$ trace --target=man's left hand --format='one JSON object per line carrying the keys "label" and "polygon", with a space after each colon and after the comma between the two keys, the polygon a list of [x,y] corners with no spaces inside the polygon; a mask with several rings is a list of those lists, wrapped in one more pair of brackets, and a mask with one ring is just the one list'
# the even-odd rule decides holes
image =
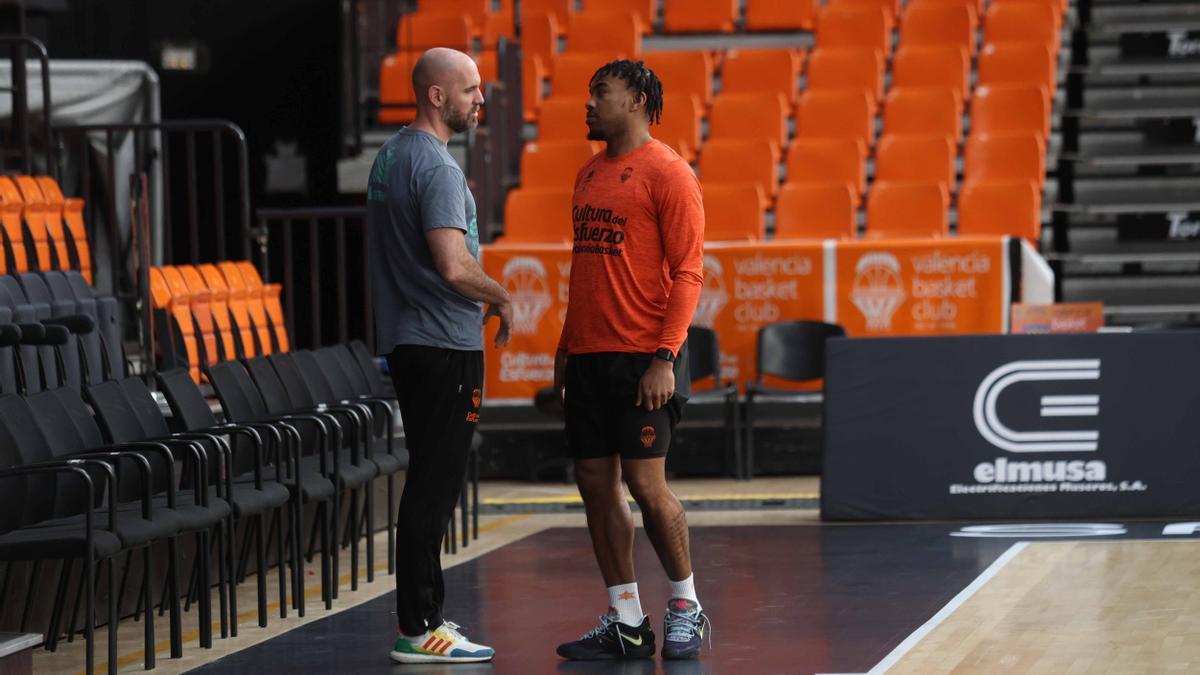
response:
{"label": "man's left hand", "polygon": [[649,413],[665,405],[668,400],[673,397],[675,388],[675,380],[672,363],[655,357],[639,382],[636,406],[644,407]]}

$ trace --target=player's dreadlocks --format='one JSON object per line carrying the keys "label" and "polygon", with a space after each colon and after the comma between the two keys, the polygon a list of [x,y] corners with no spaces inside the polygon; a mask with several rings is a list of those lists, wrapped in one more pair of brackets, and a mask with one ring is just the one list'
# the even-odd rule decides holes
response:
{"label": "player's dreadlocks", "polygon": [[611,62],[601,67],[592,77],[592,81],[602,77],[612,76],[624,81],[629,89],[636,94],[644,94],[646,98],[645,109],[651,124],[659,124],[663,105],[663,88],[661,82],[655,73],[646,66],[643,61],[632,61],[623,59]]}

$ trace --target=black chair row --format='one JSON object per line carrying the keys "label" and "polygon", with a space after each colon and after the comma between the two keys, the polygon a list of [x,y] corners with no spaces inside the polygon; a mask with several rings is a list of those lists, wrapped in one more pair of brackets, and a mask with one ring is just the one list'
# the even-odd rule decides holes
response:
{"label": "black chair row", "polygon": [[[338,524],[343,492],[350,495],[348,526],[352,548],[352,585],[357,585],[359,527],[365,519],[367,540],[373,536],[371,484],[376,475],[388,478],[388,551],[394,550],[393,476],[407,466],[407,453],[391,439],[395,418],[383,379],[360,344],[220,364],[208,369],[227,421],[219,424],[201,391],[184,370],[158,374],[157,383],[171,410],[168,420],[143,380],[136,378],[91,380],[86,347],[69,343],[90,331],[49,323],[0,324],[0,348],[12,356],[15,372],[30,372],[0,387],[0,560],[64,560],[47,633],[47,647],[53,650],[62,632],[65,597],[76,559],[82,560],[88,673],[94,668],[95,582],[97,569],[107,562],[109,588],[115,588],[121,554],[126,558],[119,593],[109,593],[109,668],[115,668],[118,610],[134,552],[143,552],[143,579],[134,614],[145,612],[146,668],[154,666],[150,546],[165,544],[168,566],[158,611],[170,611],[172,657],[182,655],[178,540],[193,534],[196,554],[186,597],[199,599],[201,647],[211,646],[210,549],[215,543],[221,635],[236,634],[236,584],[245,574],[246,543],[240,566],[235,560],[234,532],[239,523],[256,539],[259,624],[266,625],[266,561],[272,538],[279,567],[280,615],[287,614],[285,557],[291,557],[292,605],[304,614],[303,506],[315,501],[319,533],[310,534],[309,557],[317,535],[322,541],[322,595],[328,608],[336,595]],[[78,610],[78,600],[64,632],[72,639]],[[77,370],[63,355],[77,349],[82,361]],[[373,577],[373,549],[368,542],[368,581]],[[39,387],[27,386],[36,371]],[[100,371],[111,375],[111,359]],[[52,367],[57,377],[44,378]],[[78,376],[79,390],[69,385]]]}

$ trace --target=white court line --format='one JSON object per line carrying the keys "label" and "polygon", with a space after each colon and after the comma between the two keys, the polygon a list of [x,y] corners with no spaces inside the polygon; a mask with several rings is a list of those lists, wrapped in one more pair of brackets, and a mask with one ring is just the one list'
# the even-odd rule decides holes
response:
{"label": "white court line", "polygon": [[869,671],[867,675],[882,674],[892,667],[921,641],[927,635],[962,605],[1002,569],[1010,561],[1027,546],[1027,542],[1017,542],[998,558],[969,585],[960,592],[946,605],[924,624],[911,634],[878,664]]}

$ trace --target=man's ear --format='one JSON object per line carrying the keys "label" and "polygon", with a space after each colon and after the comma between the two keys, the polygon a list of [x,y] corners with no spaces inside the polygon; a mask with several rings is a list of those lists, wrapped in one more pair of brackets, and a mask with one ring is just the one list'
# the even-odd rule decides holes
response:
{"label": "man's ear", "polygon": [[643,92],[635,94],[631,97],[632,101],[631,107],[631,111],[641,110],[646,105],[648,98],[646,94]]}
{"label": "man's ear", "polygon": [[428,90],[427,93],[428,100],[437,107],[440,107],[445,102],[445,93],[439,85],[431,85]]}

